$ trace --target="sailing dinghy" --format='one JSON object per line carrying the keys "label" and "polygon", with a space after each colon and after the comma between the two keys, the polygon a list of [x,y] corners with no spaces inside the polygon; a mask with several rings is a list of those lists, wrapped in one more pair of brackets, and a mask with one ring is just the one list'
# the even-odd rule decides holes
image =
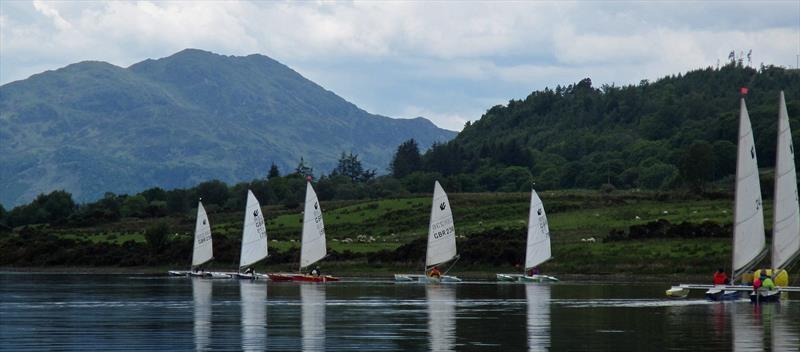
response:
{"label": "sailing dinghy", "polygon": [[[798,200],[797,184],[791,130],[783,92],[781,90],[779,100],[779,115],[775,173],[772,251],[771,255],[772,270],[766,270],[766,274],[771,276],[778,289],[770,291],[763,291],[751,294],[750,299],[754,302],[771,302],[778,301],[780,297],[780,287],[788,286],[788,267],[800,254],[800,204]],[[760,270],[754,274],[760,276]]]}
{"label": "sailing dinghy", "polygon": [[187,276],[210,278],[230,278],[230,274],[215,272],[206,272],[202,267],[213,259],[213,249],[210,225],[207,214],[201,202],[198,202],[198,207],[195,231],[194,234],[194,243],[192,261],[192,266],[190,271],[169,271],[169,275],[180,276]]}
{"label": "sailing dinghy", "polygon": [[426,266],[424,274],[395,274],[395,281],[402,282],[419,282],[423,283],[452,282],[459,282],[462,280],[454,276],[445,275],[447,271],[441,274],[429,275],[428,270],[457,258],[454,224],[453,217],[448,198],[438,181],[435,182],[429,227],[429,232],[426,255]]}
{"label": "sailing dinghy", "polygon": [[306,195],[304,208],[300,263],[300,273],[275,273],[267,274],[272,281],[326,282],[331,281],[339,281],[337,277],[329,276],[303,274],[304,268],[309,268],[327,255],[326,241],[322,211],[316,194],[309,180],[307,183]]}
{"label": "sailing dinghy", "polygon": [[536,191],[532,189],[530,203],[525,264],[525,273],[521,274],[496,274],[497,281],[510,282],[555,282],[559,281],[555,277],[533,273],[534,268],[540,265],[551,258],[551,250],[549,228],[546,216],[542,202]]}
{"label": "sailing dinghy", "polygon": [[740,99],[740,119],[738,141],[735,193],[732,265],[731,285],[694,285],[684,284],[673,287],[665,292],[668,296],[678,298],[686,297],[691,289],[707,289],[705,296],[711,300],[730,300],[739,299],[740,293],[751,290],[750,286],[740,285],[734,286],[735,281],[740,278],[742,274],[749,270],[766,254],[762,202],[758,169],[753,134],[744,98]]}
{"label": "sailing dinghy", "polygon": [[266,228],[265,222],[260,205],[252,191],[248,190],[247,201],[244,222],[240,257],[239,270],[235,275],[239,279],[256,279],[261,276],[255,273],[252,267],[257,263],[268,256],[267,245],[268,247]]}

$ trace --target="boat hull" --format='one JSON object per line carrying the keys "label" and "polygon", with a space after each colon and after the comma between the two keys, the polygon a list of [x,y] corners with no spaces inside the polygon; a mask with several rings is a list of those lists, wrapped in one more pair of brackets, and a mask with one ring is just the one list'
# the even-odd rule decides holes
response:
{"label": "boat hull", "polygon": [[780,290],[774,290],[772,291],[754,292],[750,294],[750,299],[751,303],[759,304],[762,303],[773,303],[780,302],[781,293]]}
{"label": "boat hull", "polygon": [[325,276],[315,276],[302,274],[280,273],[276,273],[272,274],[268,274],[269,280],[276,282],[335,282],[340,280],[339,278],[327,275]]}
{"label": "boat hull", "polygon": [[559,280],[554,277],[546,275],[535,275],[511,274],[496,274],[496,280],[500,282],[533,282],[537,283],[558,282]]}
{"label": "boat hull", "polygon": [[210,279],[227,279],[231,278],[231,275],[227,273],[217,272],[191,272],[188,274],[190,277],[194,277]]}
{"label": "boat hull", "polygon": [[428,276],[419,274],[395,274],[394,277],[396,282],[423,283],[452,283],[463,282],[460,278],[453,276],[443,275],[438,278]]}
{"label": "boat hull", "polygon": [[190,271],[171,270],[167,273],[171,276],[188,276],[190,273]]}
{"label": "boat hull", "polygon": [[705,296],[708,300],[715,301],[729,301],[736,300],[740,299],[741,295],[741,291],[731,291],[725,290],[718,288],[713,288],[706,291]]}

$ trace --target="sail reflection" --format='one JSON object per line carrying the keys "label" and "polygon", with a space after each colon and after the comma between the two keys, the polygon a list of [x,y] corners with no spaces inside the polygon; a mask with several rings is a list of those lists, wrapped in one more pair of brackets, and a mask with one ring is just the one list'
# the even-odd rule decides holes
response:
{"label": "sail reflection", "polygon": [[302,324],[302,351],[321,351],[325,349],[325,324],[326,314],[325,310],[326,300],[325,286],[314,284],[302,284],[300,288]]}
{"label": "sail reflection", "polygon": [[781,302],[781,305],[765,305],[764,309],[773,309],[771,325],[772,325],[771,332],[772,336],[771,341],[772,351],[778,352],[791,351],[797,351],[800,344],[800,331],[796,330],[797,326],[792,324],[793,320],[798,318],[787,313],[786,308],[789,302]]}
{"label": "sail reflection", "polygon": [[241,321],[242,337],[241,342],[243,351],[260,351],[265,349],[267,332],[266,321],[266,307],[267,293],[265,285],[249,280],[240,280],[241,312]]}
{"label": "sail reflection", "polygon": [[198,278],[192,280],[192,285],[194,309],[194,338],[195,350],[200,351],[204,351],[209,349],[210,341],[212,308],[211,302],[212,296],[212,281]]}
{"label": "sail reflection", "polygon": [[527,284],[525,287],[527,306],[528,351],[545,351],[550,349],[550,309],[551,287],[548,285]]}
{"label": "sail reflection", "polygon": [[455,335],[456,325],[455,321],[456,301],[455,287],[447,285],[426,285],[426,292],[429,320],[429,333],[431,347],[430,351],[453,351],[455,343]]}
{"label": "sail reflection", "polygon": [[733,351],[760,351],[764,350],[764,331],[761,316],[760,308],[758,305],[740,304],[731,304],[732,334]]}

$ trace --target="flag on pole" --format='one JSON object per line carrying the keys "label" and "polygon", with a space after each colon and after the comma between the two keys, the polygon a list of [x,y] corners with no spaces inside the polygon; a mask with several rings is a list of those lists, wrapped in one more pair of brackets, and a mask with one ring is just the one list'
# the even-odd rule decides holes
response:
{"label": "flag on pole", "polygon": [[740,89],[740,93],[743,95],[747,95],[748,93],[748,88],[744,87],[741,87]]}

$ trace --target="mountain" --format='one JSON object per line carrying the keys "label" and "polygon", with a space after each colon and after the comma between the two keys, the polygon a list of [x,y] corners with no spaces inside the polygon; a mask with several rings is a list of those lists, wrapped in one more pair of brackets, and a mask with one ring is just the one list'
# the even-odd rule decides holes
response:
{"label": "mountain", "polygon": [[[623,86],[603,85],[596,88],[588,78],[574,84],[535,91],[525,98],[490,108],[479,120],[467,125],[454,140],[432,148],[423,157],[426,171],[442,174],[447,189],[459,191],[527,191],[534,180],[537,189],[587,188],[596,189],[607,183],[617,188],[671,189],[686,186],[702,191],[705,184],[717,182],[723,189],[729,185],[735,172],[740,88],[749,87],[746,100],[753,128],[759,167],[768,168],[774,166],[779,92],[784,89],[795,145],[800,145],[800,70],[763,65],[757,69],[737,63],[717,68],[706,68],[664,77],[655,81]],[[771,195],[773,185],[768,173],[762,181],[764,195]]]}
{"label": "mountain", "polygon": [[265,176],[272,161],[284,172],[292,171],[302,156],[318,174],[331,171],[342,152],[352,152],[359,155],[365,167],[385,170],[397,146],[407,139],[415,138],[424,149],[436,142],[447,142],[456,133],[439,128],[424,118],[396,119],[368,113],[302,76],[288,67],[264,55],[226,56],[188,48],[164,59],[146,60],[124,69],[104,62],[81,62],[4,85],[0,89],[0,202],[11,206],[29,201],[39,193],[59,189],[67,190],[79,201],[96,199],[105,192],[128,193],[156,186],[165,188],[186,187],[211,179],[236,182]]}

